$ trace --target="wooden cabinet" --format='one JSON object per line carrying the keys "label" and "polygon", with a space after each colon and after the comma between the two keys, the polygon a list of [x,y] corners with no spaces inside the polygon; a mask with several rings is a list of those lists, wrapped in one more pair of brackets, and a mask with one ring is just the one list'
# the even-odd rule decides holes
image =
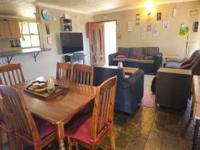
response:
{"label": "wooden cabinet", "polygon": [[9,20],[8,22],[9,26],[10,36],[12,38],[20,38],[20,32],[19,21],[15,20]]}
{"label": "wooden cabinet", "polygon": [[15,20],[0,20],[0,37],[1,39],[10,38],[20,38],[20,32],[19,21]]}

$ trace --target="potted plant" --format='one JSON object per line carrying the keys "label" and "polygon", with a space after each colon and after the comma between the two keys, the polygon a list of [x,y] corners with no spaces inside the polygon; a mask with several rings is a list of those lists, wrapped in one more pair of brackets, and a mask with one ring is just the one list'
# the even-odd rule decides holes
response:
{"label": "potted plant", "polygon": [[187,57],[189,53],[189,34],[190,30],[188,26],[186,26],[182,25],[179,32],[179,35],[182,36],[186,37],[186,48],[185,52],[186,56]]}

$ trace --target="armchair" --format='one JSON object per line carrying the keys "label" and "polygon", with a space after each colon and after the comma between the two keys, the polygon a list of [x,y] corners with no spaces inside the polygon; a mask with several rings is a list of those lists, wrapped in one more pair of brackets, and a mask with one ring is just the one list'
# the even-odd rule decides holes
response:
{"label": "armchair", "polygon": [[118,79],[116,95],[115,106],[115,111],[118,111],[123,112],[129,114],[131,114],[138,108],[140,103],[143,96],[144,76],[144,74],[142,70],[138,70],[132,74],[127,78],[124,77],[123,69],[120,69],[116,67],[95,67],[94,70],[94,85],[99,85],[104,81],[110,77],[116,75],[117,75]]}

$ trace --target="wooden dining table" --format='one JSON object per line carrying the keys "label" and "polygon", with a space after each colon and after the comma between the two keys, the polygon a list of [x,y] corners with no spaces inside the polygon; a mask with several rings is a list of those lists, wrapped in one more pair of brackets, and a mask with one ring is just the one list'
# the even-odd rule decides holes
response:
{"label": "wooden dining table", "polygon": [[[67,88],[68,89],[66,93],[66,94],[57,97],[52,99],[46,100],[40,98],[29,94],[25,92],[24,93],[24,97],[28,107],[33,114],[49,122],[54,125],[55,125],[56,132],[59,145],[59,150],[65,150],[64,135],[64,125],[66,124],[78,113],[88,104],[94,100],[96,93],[96,87],[87,85],[79,84],[74,83],[66,81],[61,81],[54,79],[55,84],[60,85]],[[26,82],[22,84],[15,85],[15,88],[19,90],[24,90],[29,83],[30,85],[30,82]]]}

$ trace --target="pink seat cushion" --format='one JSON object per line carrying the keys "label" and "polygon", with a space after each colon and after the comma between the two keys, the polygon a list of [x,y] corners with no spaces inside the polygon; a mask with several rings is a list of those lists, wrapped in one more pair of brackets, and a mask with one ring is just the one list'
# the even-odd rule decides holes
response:
{"label": "pink seat cushion", "polygon": [[8,128],[2,120],[0,122],[0,127],[3,131],[8,133],[12,132],[12,129]]}
{"label": "pink seat cushion", "polygon": [[118,58],[127,58],[126,55],[120,54],[119,54],[115,57]]}
{"label": "pink seat cushion", "polygon": [[81,124],[80,125],[80,121],[74,121],[70,123],[70,124],[66,126],[65,131],[65,136],[75,139],[79,140],[86,143],[96,143],[99,139],[101,137],[108,131],[112,127],[111,124],[109,125],[103,130],[102,131],[97,138],[93,138],[91,137],[92,123],[92,118],[91,116],[89,117]]}
{"label": "pink seat cushion", "polygon": [[[55,131],[55,127],[50,123],[44,120],[39,118],[40,117],[34,116],[33,117],[34,119],[37,127],[38,129],[39,135],[41,140],[45,138],[45,137],[49,135]],[[34,145],[34,142],[30,139],[25,136],[18,133],[16,133],[20,138],[30,144],[30,145]]]}

